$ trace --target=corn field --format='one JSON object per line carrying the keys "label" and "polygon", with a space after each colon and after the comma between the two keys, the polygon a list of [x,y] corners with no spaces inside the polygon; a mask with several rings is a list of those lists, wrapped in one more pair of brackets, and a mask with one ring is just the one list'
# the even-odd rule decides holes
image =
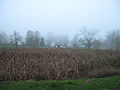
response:
{"label": "corn field", "polygon": [[58,80],[73,79],[77,79],[85,77],[101,77],[120,74],[120,51],[106,50],[93,50],[83,49],[65,48],[67,49],[59,48],[12,48],[14,49],[6,48],[1,48],[0,51],[0,81],[9,81],[28,80]]}

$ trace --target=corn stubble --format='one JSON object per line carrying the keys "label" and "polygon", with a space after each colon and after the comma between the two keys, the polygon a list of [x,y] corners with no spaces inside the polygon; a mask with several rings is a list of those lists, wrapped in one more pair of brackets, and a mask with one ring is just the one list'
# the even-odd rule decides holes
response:
{"label": "corn stubble", "polygon": [[10,81],[27,80],[31,80],[29,79],[36,80],[57,80],[74,79],[78,79],[84,77],[101,77],[113,75],[120,75],[120,51],[104,50],[94,50],[78,49],[66,48],[68,49],[58,48],[19,48],[13,49],[4,48],[0,49],[0,81]]}

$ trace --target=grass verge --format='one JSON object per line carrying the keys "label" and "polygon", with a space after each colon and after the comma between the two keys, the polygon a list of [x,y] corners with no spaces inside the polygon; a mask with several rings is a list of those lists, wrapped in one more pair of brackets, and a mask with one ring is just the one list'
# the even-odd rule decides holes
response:
{"label": "grass verge", "polygon": [[76,80],[65,80],[61,81],[57,80],[59,81],[52,80],[46,81],[48,80],[44,81],[38,81],[30,80],[26,81],[8,82],[0,82],[0,90],[120,90],[120,76],[111,76],[113,77],[99,78],[87,78]]}

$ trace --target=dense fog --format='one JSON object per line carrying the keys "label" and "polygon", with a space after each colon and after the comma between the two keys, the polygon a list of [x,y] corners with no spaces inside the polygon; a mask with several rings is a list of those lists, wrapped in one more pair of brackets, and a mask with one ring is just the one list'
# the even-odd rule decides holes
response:
{"label": "dense fog", "polygon": [[95,48],[104,49],[111,48],[118,49],[120,44],[120,13],[120,5],[119,7],[120,1],[118,0],[18,0],[0,0],[0,43],[1,47],[6,46],[21,46],[28,47],[26,46],[33,47],[56,47],[67,48],[71,47],[84,48]]}

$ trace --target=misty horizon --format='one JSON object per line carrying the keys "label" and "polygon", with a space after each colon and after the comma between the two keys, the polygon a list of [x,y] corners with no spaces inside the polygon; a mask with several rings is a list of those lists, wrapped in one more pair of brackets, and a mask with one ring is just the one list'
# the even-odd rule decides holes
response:
{"label": "misty horizon", "polygon": [[39,31],[42,36],[47,37],[48,32],[49,33],[52,33],[56,35],[68,35],[68,36],[70,39],[74,37],[80,30],[82,26],[85,26],[92,30],[97,30],[98,32],[98,37],[103,38],[106,34],[108,32],[115,29],[120,29],[120,22],[119,24],[120,18],[120,10],[119,12],[120,7],[120,5],[119,7],[120,1],[118,0],[72,0],[43,0],[45,1],[37,0],[19,0],[21,1],[15,0],[2,0],[4,1],[0,1],[0,31],[3,31],[7,33],[7,34],[11,34],[12,32],[16,30],[17,31],[23,36],[25,36],[28,30]]}

